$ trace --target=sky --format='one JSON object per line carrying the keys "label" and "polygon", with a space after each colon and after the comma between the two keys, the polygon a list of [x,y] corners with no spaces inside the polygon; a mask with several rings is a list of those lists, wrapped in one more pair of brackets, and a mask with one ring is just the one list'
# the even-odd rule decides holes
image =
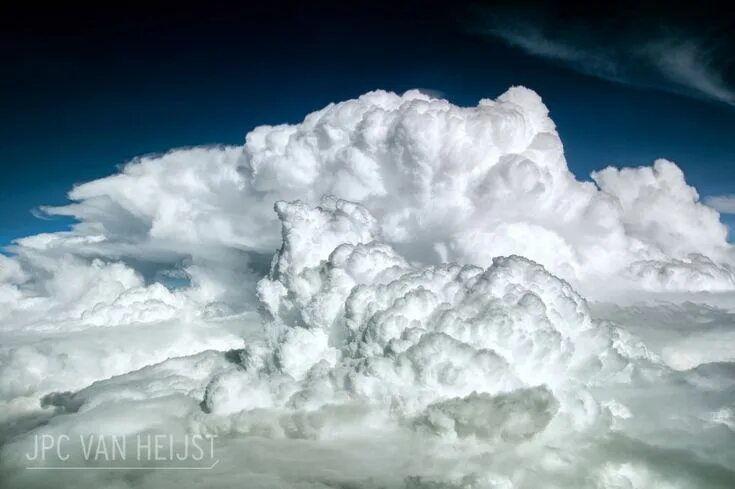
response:
{"label": "sky", "polygon": [[[242,2],[237,8],[211,0],[195,6],[149,1],[144,4],[69,6],[13,5],[0,12],[0,435],[0,479],[3,488],[192,487],[411,489],[464,488],[569,489],[669,488],[732,489],[735,478],[735,244],[720,220],[735,225],[735,71],[735,17],[719,2],[651,4],[621,0],[611,5],[535,2]],[[207,466],[194,453],[193,436],[217,436]],[[160,436],[173,448],[193,448],[187,460],[159,457]],[[28,455],[52,438],[57,449],[35,461]],[[99,453],[122,440],[120,457]],[[140,454],[154,436],[155,460]]]}
{"label": "sky", "polygon": [[[581,179],[606,166],[646,165],[662,156],[678,163],[691,183],[720,210],[733,210],[735,131],[732,22],[717,3],[701,2],[684,10],[622,3],[613,15],[603,7],[494,2],[482,3],[407,2],[397,5],[358,2],[347,7],[329,4],[253,3],[234,8],[209,1],[197,9],[162,3],[126,6],[9,8],[1,19],[0,126],[0,245],[26,235],[67,228],[69,219],[44,217],[39,206],[64,204],[67,192],[76,184],[113,173],[121,165],[139,155],[162,152],[175,147],[216,144],[242,144],[245,134],[258,125],[300,121],[309,112],[377,88],[399,92],[415,87],[440,94],[457,105],[475,105],[480,98],[494,98],[512,85],[524,85],[540,93],[557,125],[571,170]],[[732,214],[722,214],[723,222],[733,224]]]}

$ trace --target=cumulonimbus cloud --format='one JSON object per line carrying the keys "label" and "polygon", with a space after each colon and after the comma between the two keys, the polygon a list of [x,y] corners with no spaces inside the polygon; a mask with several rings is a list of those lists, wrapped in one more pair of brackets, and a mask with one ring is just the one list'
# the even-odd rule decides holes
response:
{"label": "cumulonimbus cloud", "polygon": [[71,205],[46,209],[47,213],[75,217],[79,222],[71,232],[41,235],[18,240],[17,257],[31,267],[31,255],[68,254],[86,257],[106,257],[186,270],[199,294],[208,300],[244,300],[244,283],[254,283],[267,265],[271,251],[278,246],[280,232],[271,209],[275,201],[299,199],[315,204],[325,194],[364,204],[376,216],[384,237],[412,259],[430,263],[456,261],[486,265],[497,255],[517,253],[541,262],[553,272],[582,286],[598,277],[630,277],[633,263],[691,262],[691,254],[707,256],[721,281],[690,281],[675,273],[652,287],[677,288],[731,288],[732,281],[727,268],[732,252],[717,212],[702,204],[676,164],[660,159],[651,167],[600,171],[593,176],[597,184],[578,181],[567,168],[560,139],[541,99],[529,89],[513,88],[496,100],[484,100],[476,107],[460,107],[413,90],[401,96],[379,91],[314,112],[300,124],[257,127],[240,147],[186,149],[133,161],[116,175],[82,184],[70,192]]}
{"label": "cumulonimbus cloud", "polygon": [[[581,182],[567,168],[561,141],[539,95],[517,86],[496,98],[465,108],[414,90],[401,95],[380,91],[324,107],[297,124],[256,127],[242,146],[181,149],[132,161],[117,174],[74,187],[70,204],[45,211],[76,218],[70,231],[21,238],[0,261],[0,406],[1,477],[12,487],[43,487],[49,483],[47,472],[24,470],[24,452],[37,434],[134,434],[156,431],[223,435],[211,484],[229,487],[235,480],[249,487],[537,487],[540,479],[550,487],[716,487],[735,472],[731,368],[735,353],[726,343],[710,348],[717,338],[729,337],[725,307],[735,291],[732,248],[716,210],[704,204],[675,163],[663,159],[639,168],[605,168]],[[192,482],[178,473],[139,472],[135,484],[145,487],[179,486]],[[99,471],[83,479],[92,486],[132,481],[130,473]],[[675,305],[629,305],[644,298],[677,301]],[[55,485],[79,483],[71,473],[54,474]],[[644,330],[655,321],[657,333]]]}

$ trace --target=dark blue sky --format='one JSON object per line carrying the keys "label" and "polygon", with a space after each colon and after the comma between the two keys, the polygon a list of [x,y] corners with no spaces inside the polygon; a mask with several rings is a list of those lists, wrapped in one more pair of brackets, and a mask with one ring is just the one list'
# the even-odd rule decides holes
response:
{"label": "dark blue sky", "polygon": [[703,195],[735,193],[735,107],[726,103],[610,81],[579,72],[552,59],[540,58],[469,27],[477,11],[414,3],[399,7],[297,8],[283,3],[268,7],[219,7],[211,3],[202,11],[183,11],[162,5],[144,8],[16,12],[3,16],[0,99],[3,115],[0,121],[0,245],[27,234],[62,229],[68,222],[35,218],[30,211],[40,205],[62,204],[71,185],[114,172],[117,166],[135,156],[181,146],[218,143],[241,144],[247,131],[260,124],[300,121],[307,112],[376,88],[398,91],[414,88],[434,89],[459,105],[475,105],[481,97],[496,97],[512,84],[522,84],[539,92],[550,109],[563,140],[571,169],[581,178],[606,165],[642,165],[662,156],[676,161]]}

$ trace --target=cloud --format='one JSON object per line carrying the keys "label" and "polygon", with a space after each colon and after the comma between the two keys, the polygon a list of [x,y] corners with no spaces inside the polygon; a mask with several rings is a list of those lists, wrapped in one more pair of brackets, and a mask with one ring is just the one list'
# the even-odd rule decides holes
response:
{"label": "cloud", "polygon": [[[613,321],[618,324],[624,324],[627,330],[639,337],[653,353],[660,357],[667,365],[678,370],[687,370],[703,365],[725,364],[735,362],[735,346],[733,348],[735,315],[731,309],[725,305],[713,305],[687,301],[679,303],[670,303],[624,305],[608,303],[594,304],[593,309],[593,317]],[[727,294],[724,300],[733,300]]]}
{"label": "cloud", "polygon": [[[37,434],[115,433],[124,436],[164,427],[166,432],[227,433],[217,453],[221,463],[211,477],[225,486],[234,479],[252,487],[327,487],[351,482],[359,487],[533,487],[541,476],[555,487],[583,487],[591,482],[606,489],[635,484],[678,487],[683,482],[712,489],[731,474],[727,468],[735,432],[726,430],[732,416],[723,398],[732,382],[726,368],[674,372],[622,328],[593,318],[586,301],[567,284],[529,260],[516,256],[496,259],[488,268],[451,264],[423,267],[410,264],[377,236],[376,220],[360,205],[327,197],[321,205],[312,208],[300,202],[279,203],[276,209],[283,228],[283,242],[270,271],[257,288],[267,314],[263,338],[254,337],[234,353],[205,352],[168,360],[97,383],[76,392],[43,397],[62,412],[3,447],[4,478],[10,486],[36,487],[48,482],[43,471],[6,470],[21,465],[24,450]],[[165,479],[151,469],[135,480],[141,488],[188,484],[176,474]],[[128,476],[124,470],[106,474],[91,470],[84,483],[123,483]],[[698,445],[718,448],[708,456],[709,466],[699,461]],[[54,482],[65,487],[76,482],[63,473]],[[548,463],[549,457],[566,463]],[[308,463],[293,464],[306,456]]]}
{"label": "cloud", "polygon": [[[716,41],[684,32],[676,34],[669,30],[651,29],[648,33],[626,30],[605,34],[608,30],[600,28],[601,34],[585,28],[566,28],[523,19],[518,16],[488,16],[488,24],[478,30],[482,33],[495,37],[532,55],[556,61],[578,72],[619,83],[656,88],[676,93],[719,101],[731,105],[735,104],[735,88],[724,78],[722,59],[715,56]],[[607,34],[615,36],[608,39]]]}
{"label": "cloud", "polygon": [[69,233],[46,234],[17,240],[17,257],[31,269],[39,256],[71,254],[85,260],[100,258],[133,263],[149,277],[175,269],[186,271],[200,302],[224,302],[237,307],[250,303],[258,277],[264,273],[280,238],[272,207],[276,201],[298,199],[315,205],[324,194],[364,204],[376,217],[382,236],[410,259],[430,264],[449,260],[486,266],[498,255],[519,254],[535,260],[583,289],[600,277],[636,284],[629,272],[635,262],[690,262],[690,253],[709,257],[724,279],[654,284],[650,287],[732,288],[726,263],[731,259],[731,248],[717,213],[704,205],[675,164],[659,159],[652,168],[602,171],[595,177],[599,186],[578,180],[567,168],[562,143],[540,97],[529,89],[514,87],[495,100],[483,100],[475,107],[458,107],[414,90],[401,95],[378,91],[316,111],[299,124],[258,127],[247,135],[244,146],[181,149],[159,156],[144,157],[127,164],[119,174],[81,184],[70,192],[71,205],[44,209],[48,214],[73,217],[79,221]]}
{"label": "cloud", "polygon": [[735,89],[726,82],[714,63],[707,48],[693,40],[663,39],[651,42],[642,49],[648,59],[659,71],[664,78],[696,93],[731,105],[735,104]]}
{"label": "cloud", "polygon": [[705,199],[705,203],[709,206],[715,209],[722,214],[735,214],[735,195],[720,195],[718,196],[710,196]]}
{"label": "cloud", "polygon": [[[74,187],[70,204],[44,210],[78,220],[70,230],[18,239],[10,256],[0,256],[0,475],[6,487],[130,487],[187,487],[196,481],[175,471],[91,471],[83,475],[26,470],[25,452],[37,435],[176,433],[218,435],[218,469],[206,475],[211,487],[445,487],[534,488],[541,479],[550,487],[720,487],[735,471],[732,401],[731,297],[735,291],[734,254],[717,211],[703,204],[676,164],[662,159],[638,168],[605,168],[581,182],[567,169],[562,143],[539,95],[515,86],[496,99],[461,108],[418,91],[397,94],[379,91],[324,107],[297,124],[257,127],[240,146],[181,149],[132,161],[116,174]],[[180,287],[166,287],[167,276],[180,280]],[[614,303],[608,308],[593,303],[603,298]]]}
{"label": "cloud", "polygon": [[499,38],[511,45],[519,48],[533,55],[559,61],[568,65],[578,71],[610,80],[621,81],[621,67],[616,59],[608,53],[595,51],[587,48],[547,37],[539,27],[528,23],[519,23],[515,25],[503,25],[483,29],[482,32]]}

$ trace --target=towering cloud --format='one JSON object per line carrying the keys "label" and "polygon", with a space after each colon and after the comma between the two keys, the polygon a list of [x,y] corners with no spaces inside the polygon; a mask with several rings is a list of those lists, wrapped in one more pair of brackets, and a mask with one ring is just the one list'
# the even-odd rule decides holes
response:
{"label": "towering cloud", "polygon": [[[73,216],[80,221],[72,232],[20,239],[18,254],[64,255],[143,261],[155,270],[166,266],[185,270],[203,299],[242,302],[259,275],[247,277],[253,268],[263,274],[270,253],[278,245],[279,233],[271,208],[276,201],[300,199],[314,206],[324,194],[361,203],[375,215],[385,240],[397,246],[408,258],[430,264],[448,261],[488,265],[494,256],[516,253],[541,262],[553,272],[576,283],[632,275],[634,282],[644,263],[675,264],[697,277],[694,281],[672,279],[667,273],[646,282],[650,288],[732,289],[732,251],[717,212],[699,203],[696,191],[687,185],[681,172],[674,164],[660,159],[652,168],[600,171],[593,176],[598,185],[578,181],[567,168],[560,139],[541,99],[531,90],[515,86],[496,100],[482,100],[477,107],[463,108],[412,90],[401,96],[377,91],[358,98],[329,106],[308,116],[300,125],[262,126],[249,133],[243,147],[185,149],[130,162],[119,174],[80,185],[70,193],[73,205],[46,209],[47,213]],[[691,254],[703,255],[713,262],[701,270]]]}
{"label": "towering cloud", "polygon": [[[130,435],[154,430],[225,435],[218,452],[222,463],[211,485],[259,487],[479,487],[495,488],[560,487],[722,487],[735,470],[731,369],[735,353],[724,347],[695,355],[690,347],[728,334],[726,305],[735,287],[732,250],[717,211],[703,204],[676,164],[660,159],[650,167],[599,170],[589,182],[578,181],[566,166],[561,142],[541,98],[529,89],[516,87],[497,98],[466,109],[412,90],[403,95],[375,92],[316,111],[299,124],[257,127],[240,147],[186,149],[130,162],[120,173],[75,187],[69,205],[45,210],[79,220],[71,231],[19,239],[9,257],[0,255],[0,402],[2,406],[3,478],[19,487],[44,487],[47,474],[22,470],[24,447],[38,434],[104,432]],[[155,487],[181,485],[183,475],[147,473],[131,479],[122,471],[115,483]],[[661,320],[670,309],[699,323],[682,343],[683,322]],[[668,298],[681,304],[630,306],[631,297]],[[586,302],[579,290],[593,299],[626,298],[618,305]],[[62,473],[56,482],[69,485],[75,476]],[[94,486],[102,483],[94,473],[84,480]],[[657,332],[644,330],[653,317]]]}

